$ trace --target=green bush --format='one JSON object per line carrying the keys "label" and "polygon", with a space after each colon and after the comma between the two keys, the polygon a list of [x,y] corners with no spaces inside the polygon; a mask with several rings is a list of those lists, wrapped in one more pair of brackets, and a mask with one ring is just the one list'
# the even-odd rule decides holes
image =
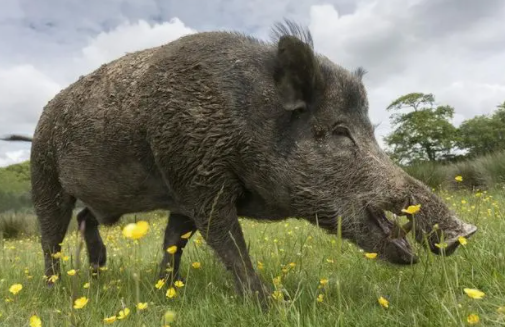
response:
{"label": "green bush", "polygon": [[[505,152],[501,152],[454,163],[435,163],[431,162],[421,163],[403,168],[409,174],[425,183],[432,188],[446,188],[452,190],[464,188],[469,190],[476,189],[490,189],[497,188],[505,184]],[[459,175],[463,177],[463,182],[456,182],[455,177]]]}
{"label": "green bush", "polygon": [[428,162],[426,163],[417,164],[410,166],[404,167],[404,170],[412,176],[418,179],[433,188],[439,188],[446,182],[447,178],[447,171],[439,164]]}
{"label": "green bush", "polygon": [[36,235],[39,234],[39,227],[36,218],[33,214],[19,213],[5,213],[0,215],[0,235],[3,235],[3,238],[7,239],[12,238],[18,238],[24,236]]}

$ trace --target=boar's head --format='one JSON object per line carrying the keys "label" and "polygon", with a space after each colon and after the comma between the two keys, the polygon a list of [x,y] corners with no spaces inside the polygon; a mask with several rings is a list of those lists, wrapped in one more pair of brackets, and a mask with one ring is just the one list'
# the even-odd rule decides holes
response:
{"label": "boar's head", "polygon": [[[279,25],[274,35],[278,37],[274,79],[279,100],[285,114],[277,119],[278,130],[283,131],[277,138],[276,155],[270,164],[276,165],[277,185],[271,185],[272,189],[289,194],[286,204],[292,215],[305,218],[332,233],[336,233],[340,216],[342,237],[354,243],[366,251],[378,253],[379,257],[393,263],[404,264],[414,263],[418,260],[405,236],[412,229],[417,241],[427,245],[433,253],[451,255],[459,244],[459,236],[467,237],[476,232],[477,228],[460,220],[437,195],[421,182],[410,176],[392,161],[380,147],[374,135],[374,128],[369,118],[369,107],[365,88],[362,82],[363,69],[350,72],[314,52],[310,33],[290,24]],[[403,226],[387,217],[386,212],[396,215],[406,215],[410,221]],[[413,215],[405,213],[401,210],[420,203],[420,210]]]}

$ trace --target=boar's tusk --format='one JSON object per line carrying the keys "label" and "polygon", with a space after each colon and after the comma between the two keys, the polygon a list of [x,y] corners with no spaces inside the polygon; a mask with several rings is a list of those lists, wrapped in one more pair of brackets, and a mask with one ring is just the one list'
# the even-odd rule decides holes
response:
{"label": "boar's tusk", "polygon": [[403,238],[411,231],[413,226],[413,222],[411,221],[408,222],[402,226],[401,227],[397,221],[395,221],[394,226],[391,232],[391,238]]}
{"label": "boar's tusk", "polygon": [[410,218],[410,220],[402,226],[402,230],[407,234],[412,230],[413,226],[413,222]]}

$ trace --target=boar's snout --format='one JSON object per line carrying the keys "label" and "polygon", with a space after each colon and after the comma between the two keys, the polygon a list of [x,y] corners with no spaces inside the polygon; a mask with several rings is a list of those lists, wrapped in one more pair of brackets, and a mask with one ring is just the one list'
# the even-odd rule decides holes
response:
{"label": "boar's snout", "polygon": [[409,214],[405,214],[409,219],[408,230],[413,230],[416,241],[422,244],[427,244],[430,250],[437,255],[443,254],[447,256],[453,254],[459,245],[460,237],[468,238],[477,232],[477,226],[460,220],[450,208],[433,192],[425,185],[410,176],[407,177],[408,184],[407,188],[408,194],[408,205],[412,205],[416,204],[420,205],[420,210],[413,215]]}
{"label": "boar's snout", "polygon": [[437,230],[432,235],[429,239],[428,244],[432,252],[438,255],[442,255],[449,256],[453,254],[460,244],[460,237],[468,238],[477,232],[478,229],[475,225],[464,222],[454,216],[450,218],[451,226],[443,229]]}
{"label": "boar's snout", "polygon": [[[418,262],[418,258],[405,237],[411,232],[417,242],[427,247],[433,254],[449,256],[453,254],[460,244],[460,237],[468,238],[477,232],[477,226],[460,220],[441,198],[437,195],[423,183],[400,170],[396,170],[393,178],[389,179],[387,183],[387,190],[377,197],[375,202],[368,202],[367,206],[370,219],[378,229],[369,225],[369,230],[381,231],[381,240],[376,242],[379,246],[379,256],[392,263],[399,264],[412,264]],[[405,216],[409,219],[406,224],[400,225],[395,216]],[[392,213],[394,217],[392,220],[386,218],[386,212]],[[409,206],[417,206],[418,212],[409,210]],[[372,239],[371,234],[380,235],[376,233],[368,233],[367,238]]]}

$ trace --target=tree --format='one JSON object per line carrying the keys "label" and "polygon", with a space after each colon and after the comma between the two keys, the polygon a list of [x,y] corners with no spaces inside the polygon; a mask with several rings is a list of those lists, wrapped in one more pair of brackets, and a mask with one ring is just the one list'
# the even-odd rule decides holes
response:
{"label": "tree", "polygon": [[505,101],[502,102],[504,103],[502,103],[497,106],[498,110],[505,110]]}
{"label": "tree", "polygon": [[505,150],[505,102],[502,104],[497,106],[498,108],[491,116],[481,115],[475,117],[464,121],[459,128],[458,147],[468,150],[468,156],[475,156],[488,154],[500,150]]}
{"label": "tree", "polygon": [[498,108],[493,115],[493,119],[495,119],[499,121],[503,124],[505,124],[505,100],[504,102],[496,107]]}
{"label": "tree", "polygon": [[[391,149],[389,152],[392,158],[401,163],[408,164],[418,161],[423,161],[427,160],[432,161],[442,160],[451,157],[451,152],[456,142],[457,130],[450,122],[454,114],[454,109],[449,106],[435,106],[435,99],[432,94],[416,93],[410,93],[400,97],[392,102],[387,108],[387,111],[397,111],[391,115],[392,123],[394,129],[392,133],[385,137],[385,142]],[[410,110],[407,112],[401,112],[406,110]]]}

